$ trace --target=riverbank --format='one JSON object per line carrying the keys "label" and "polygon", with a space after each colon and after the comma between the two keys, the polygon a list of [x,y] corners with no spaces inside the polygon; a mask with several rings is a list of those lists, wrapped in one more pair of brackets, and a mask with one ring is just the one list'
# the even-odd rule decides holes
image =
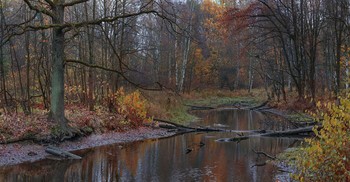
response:
{"label": "riverbank", "polygon": [[[139,141],[149,139],[156,139],[171,136],[175,134],[164,129],[155,128],[151,127],[139,127],[139,128],[130,130],[125,132],[111,132],[100,134],[92,134],[88,136],[77,139],[73,141],[65,141],[56,146],[67,151],[73,151],[100,146],[104,145],[113,144],[119,144],[129,142]],[[28,142],[19,142],[11,144],[0,145],[0,167],[18,164],[26,162],[32,162],[47,158],[51,155],[45,152],[46,145],[42,145],[26,141]]]}
{"label": "riverbank", "polygon": [[[69,124],[74,128],[79,129],[82,134],[88,136],[81,136],[77,139],[63,142],[59,142],[58,147],[68,151],[72,151],[110,144],[130,142],[171,136],[176,133],[167,132],[167,129],[162,129],[150,127],[141,127],[137,129],[131,127],[130,123],[124,122],[122,116],[99,109],[94,112],[90,112],[85,108],[72,105],[67,112],[67,116],[71,122]],[[45,114],[34,115],[29,118],[23,115],[11,115],[11,117],[4,115],[9,122],[2,122],[3,130],[5,133],[0,131],[0,139],[3,139],[3,143],[10,141],[14,141],[14,143],[0,145],[0,166],[12,165],[27,162],[31,162],[46,158],[50,155],[44,152],[46,145],[37,144],[50,137],[49,144],[59,141],[51,139],[57,132],[51,123],[46,122],[46,118]],[[185,125],[195,120],[195,116],[189,114],[188,111],[192,107],[188,105],[208,106],[218,108],[227,107],[241,109],[258,106],[266,100],[262,98],[257,99],[253,96],[259,95],[259,93],[254,93],[246,94],[226,92],[219,92],[211,93],[204,92],[191,95],[185,95],[182,97],[167,93],[157,97],[153,93],[150,95],[143,94],[150,103],[148,110],[154,111],[149,114],[162,119],[168,119],[171,121]],[[265,111],[267,111],[273,114],[288,116],[290,120],[301,119],[299,114],[290,115],[290,113],[281,112],[278,108],[271,108]],[[6,133],[11,133],[13,139],[5,141]],[[16,121],[16,123],[9,121]]]}

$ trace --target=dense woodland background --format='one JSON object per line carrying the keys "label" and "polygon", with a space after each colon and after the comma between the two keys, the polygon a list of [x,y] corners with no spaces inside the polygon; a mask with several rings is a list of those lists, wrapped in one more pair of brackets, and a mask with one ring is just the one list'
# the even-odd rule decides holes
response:
{"label": "dense woodland background", "polygon": [[[178,93],[191,92],[209,88],[216,89],[245,89],[264,88],[268,98],[287,101],[286,92],[295,91],[299,99],[314,98],[318,96],[335,97],[344,89],[348,89],[350,46],[349,36],[350,10],[348,0],[233,0],[229,1],[193,0],[182,1],[170,0],[71,0],[0,0],[0,106],[10,112],[21,110],[30,115],[33,107],[50,108],[53,80],[51,72],[54,68],[53,31],[60,29],[64,34],[64,62],[62,62],[64,74],[64,96],[66,103],[86,103],[92,111],[96,104],[107,103],[109,99],[120,87],[159,90],[171,90]],[[54,8],[64,8],[63,21],[54,20],[59,11]]]}
{"label": "dense woodland background", "polygon": [[[294,178],[303,181],[350,181],[350,132],[350,96],[349,92],[350,56],[350,0],[345,0],[0,0],[0,145],[28,140],[40,143],[56,143],[77,136],[86,136],[92,133],[98,134],[113,131],[126,131],[146,124],[157,126],[156,117],[180,123],[194,120],[187,110],[191,106],[185,101],[196,100],[195,104],[206,106],[225,104],[243,106],[239,97],[244,92],[249,96],[243,101],[261,102],[270,100],[259,106],[277,107],[278,111],[285,109],[291,114],[286,119],[301,125],[315,124],[313,131],[316,137],[304,140],[308,143],[289,157],[296,168]],[[309,122],[310,117],[306,116],[305,122],[300,118],[306,109],[317,122]]]}

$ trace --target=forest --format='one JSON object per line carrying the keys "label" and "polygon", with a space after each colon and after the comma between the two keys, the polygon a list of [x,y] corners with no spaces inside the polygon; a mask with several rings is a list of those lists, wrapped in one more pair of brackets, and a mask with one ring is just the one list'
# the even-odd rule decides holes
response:
{"label": "forest", "polygon": [[[105,128],[100,131],[118,130],[137,127],[146,122],[151,123],[154,117],[171,118],[171,112],[182,100],[204,92],[248,95],[268,102],[278,108],[301,111],[311,111],[316,120],[326,121],[328,117],[320,119],[326,114],[332,122],[332,113],[338,113],[336,120],[346,121],[348,105],[350,64],[350,1],[344,0],[148,0],[0,0],[0,143],[20,140],[33,134],[54,133],[61,139],[70,138],[79,133],[88,131],[80,128]],[[345,179],[350,179],[349,170],[349,148],[344,147],[341,152],[333,155],[345,155]],[[349,124],[343,123],[345,128],[339,129],[348,137],[342,144],[349,143]],[[332,123],[329,128],[341,125]],[[334,107],[341,105],[341,112]],[[321,134],[315,131],[319,139]]]}

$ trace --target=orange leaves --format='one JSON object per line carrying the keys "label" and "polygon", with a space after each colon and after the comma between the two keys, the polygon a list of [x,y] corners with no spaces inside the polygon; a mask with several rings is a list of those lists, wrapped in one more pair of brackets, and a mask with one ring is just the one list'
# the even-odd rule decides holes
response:
{"label": "orange leaves", "polygon": [[204,26],[206,27],[207,31],[207,37],[210,38],[214,38],[218,37],[222,39],[226,37],[227,31],[223,25],[221,23],[221,19],[223,18],[226,8],[222,5],[220,5],[210,0],[205,0],[201,6],[202,11],[206,12],[207,13],[207,17],[204,21]]}
{"label": "orange leaves", "polygon": [[230,29],[237,33],[242,30],[247,28],[251,25],[255,23],[256,19],[256,13],[260,12],[261,8],[261,4],[257,2],[253,3],[250,3],[247,7],[239,9],[234,7],[227,10],[224,14],[223,18],[221,19],[224,24]]}
{"label": "orange leaves", "polygon": [[201,10],[204,11],[208,12],[212,14],[216,14],[218,15],[223,13],[224,11],[225,6],[224,8],[224,6],[214,2],[211,0],[204,0],[201,6]]}
{"label": "orange leaves", "polygon": [[152,120],[147,114],[147,104],[145,99],[141,98],[140,92],[138,91],[129,94],[125,94],[123,88],[120,88],[115,95],[116,105],[116,112],[124,117],[124,121],[122,121],[126,124],[130,124],[133,126],[138,126],[145,122],[149,122]]}

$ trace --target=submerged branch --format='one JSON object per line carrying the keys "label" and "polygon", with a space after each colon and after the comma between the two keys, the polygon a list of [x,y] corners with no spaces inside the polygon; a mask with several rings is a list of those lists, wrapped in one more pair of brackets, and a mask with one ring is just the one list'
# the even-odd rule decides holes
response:
{"label": "submerged branch", "polygon": [[266,153],[262,151],[257,151],[253,149],[252,150],[253,152],[259,155],[261,154],[273,160],[277,159],[276,158],[276,157],[273,156]]}

